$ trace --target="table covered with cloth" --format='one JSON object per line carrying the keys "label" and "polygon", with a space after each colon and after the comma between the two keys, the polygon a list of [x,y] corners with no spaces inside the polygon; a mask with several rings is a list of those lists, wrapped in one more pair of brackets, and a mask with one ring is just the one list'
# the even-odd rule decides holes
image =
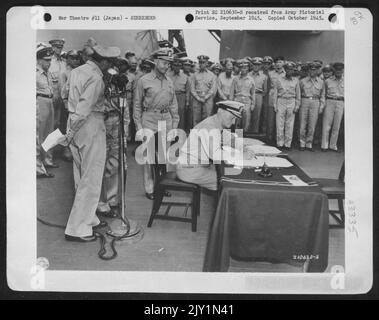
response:
{"label": "table covered with cloth", "polygon": [[[228,272],[230,256],[236,259],[254,259],[267,261],[296,262],[309,262],[308,272],[324,272],[328,264],[329,229],[328,210],[328,198],[321,190],[291,159],[287,158],[295,166],[288,168],[271,168],[273,176],[269,178],[260,177],[253,168],[243,168],[239,174],[230,174],[230,167],[222,165],[221,192],[216,212],[211,223],[203,269],[203,271],[214,272]],[[291,186],[282,175],[296,175],[310,186]],[[229,175],[225,175],[227,171]]]}

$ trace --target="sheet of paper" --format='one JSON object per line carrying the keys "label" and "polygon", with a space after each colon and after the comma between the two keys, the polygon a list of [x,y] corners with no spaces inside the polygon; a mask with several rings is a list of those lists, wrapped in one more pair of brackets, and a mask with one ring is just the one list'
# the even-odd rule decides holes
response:
{"label": "sheet of paper", "polygon": [[246,146],[260,145],[264,145],[264,142],[261,141],[257,139],[249,138],[243,138],[243,145]]}
{"label": "sheet of paper", "polygon": [[45,152],[46,152],[58,144],[58,139],[62,137],[63,135],[59,129],[57,129],[51,133],[47,136],[45,140],[41,145]]}
{"label": "sheet of paper", "polygon": [[247,144],[246,149],[253,151],[256,154],[275,155],[282,153],[281,152],[281,151],[275,147],[263,145],[248,145]]}
{"label": "sheet of paper", "polygon": [[293,185],[296,186],[308,186],[308,184],[303,181],[296,175],[283,175],[283,177]]}
{"label": "sheet of paper", "polygon": [[294,165],[286,159],[285,158],[277,157],[267,157],[259,156],[256,158],[264,160],[265,158],[265,161],[268,167],[286,168],[291,167]]}

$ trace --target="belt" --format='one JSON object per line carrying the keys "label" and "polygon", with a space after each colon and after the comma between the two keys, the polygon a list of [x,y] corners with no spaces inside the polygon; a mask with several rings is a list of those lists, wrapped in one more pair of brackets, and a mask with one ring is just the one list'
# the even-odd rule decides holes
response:
{"label": "belt", "polygon": [[36,95],[37,97],[50,98],[50,99],[53,98],[53,94],[48,95],[48,94],[37,93]]}
{"label": "belt", "polygon": [[175,94],[178,95],[182,94],[186,94],[186,92],[184,91],[175,91]]}
{"label": "belt", "polygon": [[263,90],[255,90],[255,93],[258,94],[263,94]]}
{"label": "belt", "polygon": [[344,101],[344,97],[335,97],[327,96],[326,99],[340,101]]}
{"label": "belt", "polygon": [[314,100],[318,100],[321,98],[318,96],[301,96],[301,98],[309,99]]}
{"label": "belt", "polygon": [[295,99],[295,97],[278,97],[278,99],[287,99],[285,100]]}
{"label": "belt", "polygon": [[162,113],[168,113],[169,111],[169,109],[155,109],[151,110],[144,110],[144,112],[151,112],[164,114]]}
{"label": "belt", "polygon": [[207,91],[200,91],[196,90],[196,92],[200,95],[205,95],[209,92]]}

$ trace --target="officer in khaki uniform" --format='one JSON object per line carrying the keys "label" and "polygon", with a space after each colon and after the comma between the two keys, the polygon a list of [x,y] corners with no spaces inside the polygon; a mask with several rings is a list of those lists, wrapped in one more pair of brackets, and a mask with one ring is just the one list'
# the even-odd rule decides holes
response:
{"label": "officer in khaki uniform", "polygon": [[183,71],[185,75],[186,74],[189,78],[192,75],[191,70],[192,65],[193,63],[190,59],[186,58],[181,58]]}
{"label": "officer in khaki uniform", "polygon": [[51,46],[42,43],[37,46],[36,55],[37,62],[36,73],[36,109],[37,115],[36,120],[36,156],[37,154],[36,165],[37,178],[54,177],[53,173],[49,173],[46,167],[54,167],[51,149],[46,154],[42,149],[41,144],[54,129],[54,112],[52,98],[53,98],[52,79],[49,69],[53,52]]}
{"label": "officer in khaki uniform", "polygon": [[179,179],[186,182],[193,183],[210,190],[217,190],[217,175],[215,167],[212,162],[220,162],[222,159],[222,130],[230,128],[234,124],[237,119],[242,117],[242,111],[244,104],[234,101],[221,101],[217,103],[218,109],[216,113],[199,123],[190,133],[180,150],[177,165],[177,175]]}
{"label": "officer in khaki uniform", "polygon": [[60,144],[70,146],[73,157],[73,169],[76,193],[65,232],[67,241],[87,242],[97,240],[93,233],[93,227],[102,226],[96,214],[100,195],[106,158],[106,134],[104,120],[104,88],[103,75],[112,65],[111,59],[117,58],[120,54],[119,48],[113,47],[104,47],[97,45],[92,47],[93,53],[85,64],[71,71],[68,104],[69,117],[67,131]]}
{"label": "officer in khaki uniform", "polygon": [[204,119],[212,114],[213,108],[213,99],[217,89],[217,77],[210,71],[207,68],[209,57],[204,55],[197,56],[199,63],[199,70],[194,73],[191,77],[190,83],[191,85],[193,123],[193,127]]}
{"label": "officer in khaki uniform", "polygon": [[261,69],[262,65],[263,59],[259,57],[254,57],[256,58],[251,59],[252,65],[252,70],[250,74],[253,78],[255,83],[255,106],[252,115],[252,133],[259,133],[260,126],[261,122],[261,113],[263,105],[263,100],[267,93],[267,77]]}
{"label": "officer in khaki uniform", "polygon": [[262,108],[261,115],[261,126],[260,131],[267,134],[268,111],[269,103],[269,92],[271,87],[271,83],[270,79],[269,74],[272,68],[273,61],[272,57],[268,56],[264,56],[262,60],[262,71],[265,76],[266,74],[267,80],[267,91],[263,98]]}
{"label": "officer in khaki uniform", "polygon": [[186,126],[186,112],[189,107],[190,93],[190,86],[189,77],[181,70],[182,64],[181,59],[175,58],[171,65],[171,69],[167,72],[167,76],[171,79],[174,85],[176,97],[178,104],[178,111],[180,120],[179,123],[178,128],[185,130]]}
{"label": "officer in khaki uniform", "polygon": [[308,150],[313,152],[313,142],[314,134],[319,113],[322,114],[324,108],[325,90],[324,81],[318,77],[318,66],[315,62],[309,65],[309,76],[306,77],[300,80],[301,100],[301,104],[299,112],[300,124],[300,151]]}
{"label": "officer in khaki uniform", "polygon": [[246,133],[249,130],[251,118],[251,114],[255,107],[255,83],[253,78],[248,74],[249,70],[249,63],[247,59],[241,59],[237,61],[240,70],[240,74],[234,77],[231,87],[230,94],[230,99],[244,104],[242,119],[238,120],[236,125],[238,128],[242,128]]}
{"label": "officer in khaki uniform", "polygon": [[230,92],[234,76],[233,75],[233,61],[229,59],[225,60],[224,72],[220,73],[220,74],[218,78],[218,84],[217,88],[218,94],[218,99],[221,100],[230,100]]}
{"label": "officer in khaki uniform", "polygon": [[338,151],[337,143],[340,127],[344,112],[344,63],[338,62],[333,64],[334,76],[332,76],[325,81],[325,109],[323,119],[322,137],[322,141],[321,150],[325,152],[328,148],[334,151]]}
{"label": "officer in khaki uniform", "polygon": [[[129,108],[125,97],[118,95],[118,89],[112,81],[112,77],[109,73],[104,76],[105,88],[105,99],[104,103],[105,107],[104,113],[105,113],[106,145],[106,158],[105,167],[99,204],[98,203],[97,212],[105,216],[115,216],[118,209],[121,203],[121,189],[119,176],[120,174],[119,168],[121,135],[120,128],[120,119],[121,111],[120,107],[124,107],[124,124],[125,140],[123,141],[125,150],[127,146],[127,131],[130,121]],[[118,66],[128,64],[127,60],[119,57],[117,64]],[[127,167],[125,162],[125,168]],[[125,74],[125,79],[127,78]]]}
{"label": "officer in khaki uniform", "polygon": [[292,77],[292,73],[296,65],[292,62],[287,62],[284,66],[286,75],[283,77],[278,77],[275,82],[273,94],[274,109],[276,113],[277,141],[277,146],[280,148],[284,147],[287,151],[291,149],[292,138],[294,125],[295,114],[298,110],[300,105],[300,88],[298,79]]}
{"label": "officer in khaki uniform", "polygon": [[[155,66],[154,70],[140,78],[137,83],[134,93],[133,110],[133,116],[135,123],[137,132],[135,140],[142,141],[145,136],[144,129],[148,129],[155,133],[158,132],[158,122],[163,120],[166,124],[167,132],[177,128],[179,122],[178,105],[175,93],[174,85],[170,78],[166,76],[170,64],[173,60],[172,55],[172,51],[161,49],[151,54],[154,60]],[[152,168],[151,164],[143,164],[144,178],[144,186],[147,199],[154,200],[154,181]],[[155,159],[149,159],[151,162]]]}
{"label": "officer in khaki uniform", "polygon": [[66,63],[61,54],[65,42],[64,39],[54,39],[49,41],[49,42],[52,47],[54,54],[52,58],[51,63],[49,70],[52,74],[53,86],[53,94],[54,116],[54,127],[56,128],[65,129],[61,127],[61,120],[62,112],[64,109],[64,103],[61,96],[62,85],[63,85],[61,81],[62,75],[66,70]]}
{"label": "officer in khaki uniform", "polygon": [[269,93],[268,97],[267,120],[267,134],[266,136],[268,141],[273,144],[276,139],[276,113],[274,109],[274,95],[273,97],[275,83],[279,78],[283,78],[285,75],[285,71],[283,67],[284,65],[284,57],[280,56],[275,58],[273,62],[274,62],[274,68],[268,72],[269,78]]}

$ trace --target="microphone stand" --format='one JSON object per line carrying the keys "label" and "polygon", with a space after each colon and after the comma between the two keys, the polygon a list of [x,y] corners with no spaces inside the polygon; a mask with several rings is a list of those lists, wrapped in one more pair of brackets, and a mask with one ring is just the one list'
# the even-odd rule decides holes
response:
{"label": "microphone stand", "polygon": [[[119,123],[119,144],[120,148],[119,159],[119,172],[121,183],[121,207],[120,222],[111,226],[109,231],[107,231],[107,235],[114,238],[118,241],[122,241],[134,239],[143,234],[142,229],[137,222],[127,219],[125,210],[126,206],[125,194],[126,176],[125,135],[125,127],[124,118],[126,106],[126,90],[125,84],[121,90],[115,86],[111,90],[111,97],[117,97],[117,108],[120,116]],[[141,240],[143,238],[141,236],[137,241]]]}

